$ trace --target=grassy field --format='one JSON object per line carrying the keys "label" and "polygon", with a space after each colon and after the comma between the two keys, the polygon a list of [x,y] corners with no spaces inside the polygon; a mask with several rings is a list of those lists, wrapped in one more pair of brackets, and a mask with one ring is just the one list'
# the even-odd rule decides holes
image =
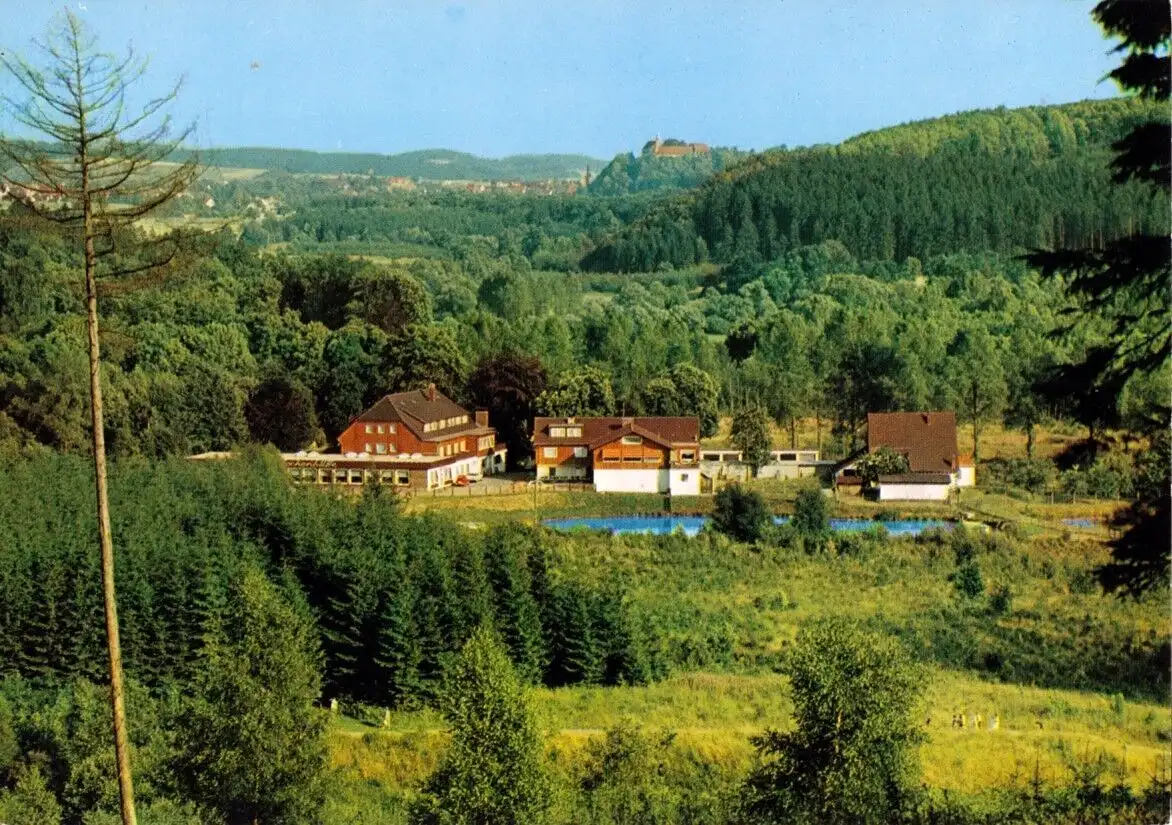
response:
{"label": "grassy field", "polygon": [[[971,794],[993,787],[1024,786],[1035,778],[1052,785],[1068,780],[1073,764],[1102,758],[1110,766],[1113,777],[1141,789],[1170,755],[1169,735],[1172,716],[1165,705],[1116,701],[1098,694],[998,684],[946,671],[934,671],[920,709],[927,739],[920,749],[927,785]],[[541,689],[535,692],[535,703],[551,758],[570,763],[580,759],[587,741],[624,720],[635,720],[657,739],[672,733],[672,759],[715,764],[725,774],[744,774],[754,757],[750,737],[768,728],[784,730],[790,726],[792,709],[788,681],[781,675],[739,675],[683,674],[646,687]],[[387,729],[340,717],[331,736],[333,763],[346,775],[401,791],[418,786],[434,767],[447,742],[442,721],[433,711],[394,713]],[[981,730],[952,728],[951,716],[961,712],[985,718]],[[997,716],[999,728],[989,731],[989,720]]]}

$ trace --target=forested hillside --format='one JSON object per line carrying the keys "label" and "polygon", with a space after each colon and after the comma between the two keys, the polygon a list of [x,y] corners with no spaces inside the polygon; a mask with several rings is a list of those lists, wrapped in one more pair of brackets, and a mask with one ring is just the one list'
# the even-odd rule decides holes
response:
{"label": "forested hillside", "polygon": [[209,166],[232,167],[283,171],[297,173],[396,176],[434,180],[516,180],[579,179],[588,166],[599,168],[603,162],[580,154],[515,155],[497,159],[479,157],[466,153],[441,149],[422,150],[390,155],[370,153],[323,152],[279,148],[241,147],[204,149],[199,152],[200,160]]}
{"label": "forested hillside", "polygon": [[666,266],[686,266],[700,261],[771,260],[793,248],[835,239],[861,259],[897,260],[961,251],[1017,252],[1032,247],[1092,246],[1140,229],[1149,230],[1166,225],[1166,206],[1141,185],[1115,186],[1107,169],[1111,144],[1138,122],[1168,115],[1158,104],[1117,98],[1059,106],[969,113],[869,133],[834,147],[776,151],[755,155],[712,179],[696,193],[668,203],[599,246],[583,260],[587,268],[603,271],[646,271]]}

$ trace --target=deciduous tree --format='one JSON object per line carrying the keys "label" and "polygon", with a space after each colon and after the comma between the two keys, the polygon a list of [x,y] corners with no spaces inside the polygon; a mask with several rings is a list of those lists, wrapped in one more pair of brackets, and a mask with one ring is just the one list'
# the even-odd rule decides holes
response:
{"label": "deciduous tree", "polygon": [[861,630],[846,620],[835,618],[802,626],[786,664],[793,688],[795,727],[791,733],[769,731],[755,739],[760,763],[747,780],[743,804],[747,820],[762,823],[795,822],[837,825],[882,825],[900,820],[918,789],[918,746],[923,736],[911,717],[923,682],[906,651],[894,639]]}
{"label": "deciduous tree", "polygon": [[440,708],[452,730],[452,742],[435,773],[428,780],[421,795],[412,808],[410,821],[422,825],[513,825],[519,823],[538,825],[545,821],[550,799],[539,731],[535,723],[527,690],[512,668],[502,643],[486,628],[480,628],[465,645],[447,677]]}
{"label": "deciduous tree", "polygon": [[743,409],[734,416],[731,431],[732,442],[742,452],[743,460],[752,465],[754,473],[769,460],[771,444],[769,416],[765,410],[758,406],[751,406]]}

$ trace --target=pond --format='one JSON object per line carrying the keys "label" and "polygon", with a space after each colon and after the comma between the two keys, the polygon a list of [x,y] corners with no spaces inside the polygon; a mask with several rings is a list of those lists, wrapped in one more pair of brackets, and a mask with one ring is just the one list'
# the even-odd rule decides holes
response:
{"label": "pond", "polygon": [[[696,536],[711,519],[705,516],[666,516],[626,516],[583,518],[559,518],[542,520],[543,524],[554,529],[565,531],[577,529],[608,532],[615,534],[644,534],[665,535],[680,531],[689,536]],[[833,531],[861,531],[880,526],[893,536],[905,536],[916,535],[928,529],[937,528],[948,530],[955,526],[953,522],[938,519],[882,521],[859,519],[830,519],[830,526]],[[788,521],[790,517],[774,517],[775,523],[782,524]]]}
{"label": "pond", "polygon": [[1069,527],[1084,528],[1088,529],[1098,527],[1101,523],[1099,520],[1087,518],[1066,518],[1061,520],[1062,524]]}

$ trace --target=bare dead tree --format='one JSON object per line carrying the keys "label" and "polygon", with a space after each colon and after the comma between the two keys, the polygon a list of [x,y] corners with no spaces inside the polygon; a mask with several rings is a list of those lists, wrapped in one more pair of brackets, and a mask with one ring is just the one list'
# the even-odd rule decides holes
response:
{"label": "bare dead tree", "polygon": [[27,96],[23,101],[4,96],[0,100],[10,117],[34,138],[0,137],[0,180],[36,214],[74,229],[83,249],[92,417],[92,440],[115,752],[123,825],[135,825],[136,819],[125,707],[114,573],[114,551],[108,502],[99,341],[98,280],[142,273],[166,265],[176,253],[175,241],[166,237],[146,241],[132,230],[137,221],[180,195],[200,174],[194,154],[170,163],[193,128],[174,130],[167,110],[179,91],[179,83],[140,107],[128,105],[128,93],[144,76],[148,62],[130,50],[122,57],[100,51],[93,35],[77,16],[66,10],[52,22],[44,39],[33,42],[43,59],[42,69],[18,55],[0,53],[0,62]]}

